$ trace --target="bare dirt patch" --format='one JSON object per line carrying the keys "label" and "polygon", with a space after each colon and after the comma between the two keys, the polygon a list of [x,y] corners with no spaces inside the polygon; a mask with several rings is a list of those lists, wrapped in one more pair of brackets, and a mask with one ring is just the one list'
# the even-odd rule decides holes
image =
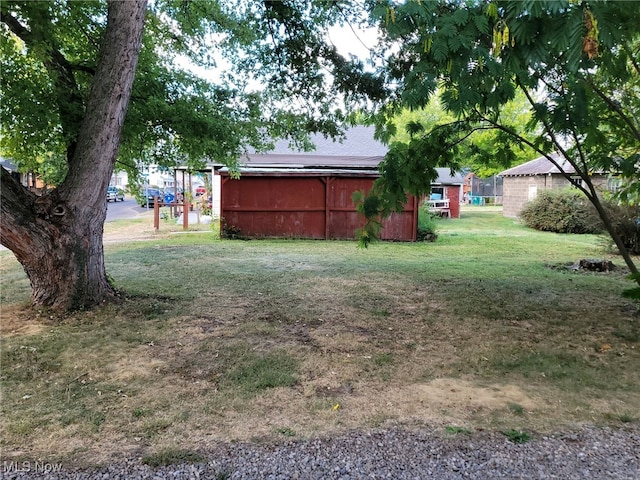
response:
{"label": "bare dirt patch", "polygon": [[46,327],[48,322],[43,318],[32,311],[28,306],[13,304],[3,305],[0,309],[0,333],[3,337],[10,336],[26,336],[38,334]]}

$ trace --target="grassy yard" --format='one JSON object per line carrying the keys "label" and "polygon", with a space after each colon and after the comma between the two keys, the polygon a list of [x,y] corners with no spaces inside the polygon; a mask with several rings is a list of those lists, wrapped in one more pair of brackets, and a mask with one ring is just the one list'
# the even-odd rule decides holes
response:
{"label": "grassy yard", "polygon": [[582,258],[610,258],[621,267],[621,260],[606,253],[604,240],[594,236],[561,235],[531,231],[489,209],[471,208],[458,220],[442,220],[437,243],[378,243],[363,251],[354,242],[320,241],[219,241],[210,234],[146,234],[147,242],[108,241],[122,231],[151,231],[149,220],[108,224],[106,239],[106,268],[123,295],[121,304],[59,318],[26,309],[30,293],[28,281],[10,252],[0,252],[2,339],[2,406],[1,447],[7,459],[59,459],[79,464],[107,462],[111,457],[157,455],[167,451],[198,452],[220,441],[265,441],[392,425],[440,425],[444,432],[486,429],[549,432],[585,423],[617,425],[640,421],[640,332],[635,305],[620,295],[630,285],[623,270],[605,274],[574,272],[563,267]]}

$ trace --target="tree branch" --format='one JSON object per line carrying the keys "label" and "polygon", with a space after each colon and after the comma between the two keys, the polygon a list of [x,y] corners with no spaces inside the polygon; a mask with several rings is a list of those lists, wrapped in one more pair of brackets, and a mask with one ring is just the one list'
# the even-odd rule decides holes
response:
{"label": "tree branch", "polygon": [[[547,152],[541,149],[533,142],[529,140],[515,131],[481,114],[481,119],[491,125],[493,129],[499,130],[505,132],[515,140],[525,144],[544,157],[555,166],[564,177],[573,185],[587,195],[588,199],[590,196],[590,192],[583,187],[580,183],[575,181],[568,172],[566,172],[558,162]],[[576,171],[580,170],[573,163],[568,156],[567,152],[555,141],[555,137],[550,133],[548,133],[556,147],[565,159],[566,158]]]}
{"label": "tree branch", "polygon": [[72,160],[77,144],[76,136],[84,115],[84,100],[74,76],[74,70],[82,70],[91,73],[86,67],[75,65],[68,61],[56,44],[55,40],[45,30],[38,35],[18,21],[15,17],[3,9],[0,13],[0,19],[16,36],[22,40],[29,50],[40,46],[43,57],[42,61],[54,86],[56,101],[60,114],[61,125],[67,140],[67,161]]}
{"label": "tree branch", "polygon": [[92,77],[95,73],[95,69],[96,68],[85,65],[79,64],[70,64],[70,68],[75,71],[81,71],[90,74]]}
{"label": "tree branch", "polygon": [[[456,146],[460,144],[468,138],[477,131],[490,130],[494,129],[493,127],[479,126],[473,126],[470,130],[466,131],[464,135],[456,140],[455,142],[447,144],[448,147],[451,148]],[[464,125],[470,123],[465,121],[456,121],[445,124],[438,125],[432,129],[432,131],[436,130],[440,128],[444,128],[453,125]]]}
{"label": "tree branch", "polygon": [[640,142],[640,129],[634,123],[632,119],[628,117],[622,109],[619,103],[615,101],[609,97],[593,82],[593,79],[590,75],[586,81],[593,90],[609,107],[612,110],[618,115],[629,128],[634,137]]}
{"label": "tree branch", "polygon": [[0,10],[0,22],[4,23],[8,27],[10,31],[23,41],[28,44],[32,35],[30,30],[21,24],[16,18],[6,11]]}

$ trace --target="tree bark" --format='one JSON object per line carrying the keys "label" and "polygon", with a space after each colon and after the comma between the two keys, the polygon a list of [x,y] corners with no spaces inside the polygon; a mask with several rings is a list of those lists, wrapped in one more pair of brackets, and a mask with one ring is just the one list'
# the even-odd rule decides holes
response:
{"label": "tree bark", "polygon": [[32,305],[64,310],[91,308],[112,299],[117,295],[107,278],[104,262],[103,230],[106,213],[106,190],[115,165],[123,123],[126,113],[140,50],[146,4],[146,0],[130,1],[109,1],[107,23],[97,69],[87,101],[86,111],[76,139],[77,143],[69,160],[68,174],[59,187],[38,197],[21,185],[2,167],[0,179],[0,242],[12,251],[23,266],[32,286]]}
{"label": "tree bark", "polygon": [[610,217],[599,198],[598,197],[592,184],[590,184],[590,188],[594,191],[593,197],[589,196],[589,199],[596,209],[601,220],[606,230],[609,234],[630,271],[635,276],[634,280],[640,287],[640,278],[637,278],[638,270],[629,251],[612,222]]}

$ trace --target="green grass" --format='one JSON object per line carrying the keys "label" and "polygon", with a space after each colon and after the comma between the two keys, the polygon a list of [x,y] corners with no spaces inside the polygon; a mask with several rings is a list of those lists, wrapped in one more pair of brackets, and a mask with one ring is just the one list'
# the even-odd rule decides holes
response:
{"label": "green grass", "polygon": [[524,410],[523,406],[516,403],[509,403],[508,405],[508,409],[514,414],[520,416],[525,414],[525,410]]}
{"label": "green grass", "polygon": [[[619,267],[623,263],[603,250],[600,237],[555,234],[532,231],[492,210],[477,208],[464,211],[460,220],[439,220],[437,243],[376,243],[366,250],[357,249],[355,241],[220,241],[211,234],[148,234],[145,241],[106,243],[106,269],[123,295],[122,303],[58,318],[26,308],[30,295],[29,282],[10,252],[0,252],[0,298],[2,337],[0,380],[3,394],[0,446],[12,459],[25,450],[41,456],[61,455],[78,462],[106,461],[130,450],[159,458],[178,444],[188,453],[210,443],[276,436],[330,434],[338,430],[435,419],[445,425],[468,425],[470,429],[510,430],[517,418],[519,431],[542,431],[589,422],[617,425],[635,422],[640,408],[640,349],[636,305],[620,294],[631,285],[622,269],[606,274],[572,272],[558,267],[585,258],[610,257]],[[108,226],[108,235],[150,230],[147,223],[126,222]]]}
{"label": "green grass", "polygon": [[248,355],[238,360],[237,365],[232,368],[225,376],[225,385],[231,387],[236,387],[245,393],[250,394],[255,394],[266,389],[281,387],[290,387],[297,384],[297,372],[298,368],[296,359],[284,352],[268,352],[267,354],[257,355]]}
{"label": "green grass", "polygon": [[470,435],[473,433],[470,429],[463,427],[451,425],[447,425],[449,426],[445,426],[445,432],[452,435],[459,435],[461,434],[466,435]]}

